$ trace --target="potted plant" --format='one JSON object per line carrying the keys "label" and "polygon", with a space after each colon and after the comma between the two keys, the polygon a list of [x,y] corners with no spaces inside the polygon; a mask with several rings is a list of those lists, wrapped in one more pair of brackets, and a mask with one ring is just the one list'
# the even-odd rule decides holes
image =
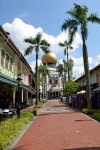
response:
{"label": "potted plant", "polygon": [[32,112],[34,115],[35,117],[37,114],[37,109],[33,109],[33,112]]}

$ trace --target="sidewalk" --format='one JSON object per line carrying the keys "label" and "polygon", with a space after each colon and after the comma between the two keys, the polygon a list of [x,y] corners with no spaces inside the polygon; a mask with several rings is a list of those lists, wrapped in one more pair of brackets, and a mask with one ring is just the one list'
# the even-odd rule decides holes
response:
{"label": "sidewalk", "polygon": [[24,135],[22,137],[12,149],[8,149],[11,150],[59,150],[100,150],[100,123],[97,122],[88,117],[83,114],[79,112],[66,107],[65,105],[58,100],[50,100],[46,103],[45,107],[39,110],[39,114],[38,115],[28,128]]}

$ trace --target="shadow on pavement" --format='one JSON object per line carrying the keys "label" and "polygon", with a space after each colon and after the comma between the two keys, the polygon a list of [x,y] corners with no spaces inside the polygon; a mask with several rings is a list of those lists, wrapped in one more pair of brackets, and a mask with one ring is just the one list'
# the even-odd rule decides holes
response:
{"label": "shadow on pavement", "polygon": [[94,121],[92,120],[74,120],[79,122],[84,121]]}
{"label": "shadow on pavement", "polygon": [[[61,149],[64,150],[100,150],[100,147],[84,147],[82,148],[78,148],[66,149]],[[21,150],[21,148],[24,150],[23,146],[15,148],[12,150]],[[25,146],[25,145],[24,144],[24,146]]]}
{"label": "shadow on pavement", "polygon": [[100,150],[100,147],[84,147],[82,148],[78,148],[66,149],[62,149],[65,150]]}

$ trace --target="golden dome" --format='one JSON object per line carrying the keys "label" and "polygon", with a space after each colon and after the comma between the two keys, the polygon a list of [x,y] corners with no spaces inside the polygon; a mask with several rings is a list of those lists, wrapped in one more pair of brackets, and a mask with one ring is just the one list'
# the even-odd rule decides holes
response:
{"label": "golden dome", "polygon": [[43,65],[45,63],[55,63],[56,65],[57,61],[57,58],[55,54],[50,51],[47,52],[47,53],[43,55],[42,60]]}

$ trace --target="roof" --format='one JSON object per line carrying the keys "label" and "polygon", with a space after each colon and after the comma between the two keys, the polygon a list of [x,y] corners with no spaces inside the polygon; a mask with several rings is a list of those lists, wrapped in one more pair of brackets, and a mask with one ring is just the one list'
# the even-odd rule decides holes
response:
{"label": "roof", "polygon": [[42,58],[42,62],[43,64],[46,63],[52,63],[56,64],[57,62],[57,58],[55,54],[49,50],[48,52],[44,54]]}
{"label": "roof", "polygon": [[[88,71],[91,73],[95,70],[99,70],[98,69],[100,66],[100,64],[98,64],[98,65]],[[84,76],[85,78],[85,74],[83,74],[83,75],[76,79],[75,81],[81,80]]]}

